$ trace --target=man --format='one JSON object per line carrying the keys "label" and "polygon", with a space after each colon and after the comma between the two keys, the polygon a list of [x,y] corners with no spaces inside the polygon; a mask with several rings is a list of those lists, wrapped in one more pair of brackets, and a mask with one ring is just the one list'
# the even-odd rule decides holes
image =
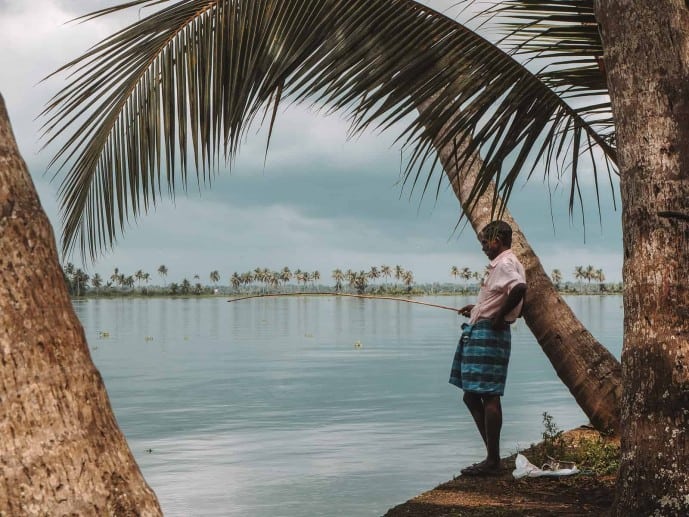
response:
{"label": "man", "polygon": [[462,475],[490,475],[498,472],[500,461],[499,441],[502,422],[501,396],[503,395],[511,346],[510,324],[519,317],[527,288],[523,266],[511,250],[512,228],[503,221],[492,221],[480,232],[479,237],[483,250],[490,260],[487,277],[481,287],[476,304],[463,307],[457,312],[471,319],[462,325],[463,330],[453,362],[450,382],[464,391],[463,399],[473,418],[486,447],[487,459],[461,470]]}

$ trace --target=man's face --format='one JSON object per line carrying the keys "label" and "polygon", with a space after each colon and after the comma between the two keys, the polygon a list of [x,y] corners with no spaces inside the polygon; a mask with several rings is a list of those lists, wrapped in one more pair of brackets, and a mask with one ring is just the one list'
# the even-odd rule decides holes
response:
{"label": "man's face", "polygon": [[490,260],[492,260],[498,256],[502,250],[503,247],[501,242],[497,235],[498,234],[489,234],[482,232],[479,236],[479,240],[481,244],[483,252],[487,255]]}

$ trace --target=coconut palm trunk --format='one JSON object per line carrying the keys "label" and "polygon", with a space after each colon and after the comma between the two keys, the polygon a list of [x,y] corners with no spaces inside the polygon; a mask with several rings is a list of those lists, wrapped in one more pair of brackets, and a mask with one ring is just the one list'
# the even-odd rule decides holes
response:
{"label": "coconut palm trunk", "polygon": [[0,97],[0,261],[3,265],[0,280],[0,351],[2,362],[0,369],[0,465],[3,481],[0,485],[0,515],[161,515],[156,496],[145,482],[122,434],[117,425],[100,375],[91,360],[83,330],[72,308],[58,260],[53,232],[40,203],[29,173],[16,145],[2,97]]}
{"label": "coconut palm trunk", "polygon": [[614,515],[689,515],[689,290],[687,286],[687,269],[689,262],[689,103],[687,99],[689,60],[689,15],[685,2],[658,0],[654,2],[602,0],[594,3],[604,45],[608,84],[616,123],[620,165],[623,234],[624,238],[624,340],[622,357],[623,395],[621,419],[622,452]]}
{"label": "coconut palm trunk", "polygon": [[[513,230],[512,248],[525,268],[528,290],[523,311],[524,320],[553,366],[558,376],[571,392],[577,403],[597,429],[604,432],[617,432],[619,428],[619,408],[621,396],[621,366],[616,359],[580,322],[555,288],[520,228],[507,209],[499,217],[509,223]],[[458,171],[455,149],[451,144],[438,149],[439,159],[468,220],[477,233],[492,220],[495,194],[494,183],[469,209],[468,200],[481,164],[480,157],[471,161],[471,166]],[[421,114],[428,107],[427,103],[419,106]]]}

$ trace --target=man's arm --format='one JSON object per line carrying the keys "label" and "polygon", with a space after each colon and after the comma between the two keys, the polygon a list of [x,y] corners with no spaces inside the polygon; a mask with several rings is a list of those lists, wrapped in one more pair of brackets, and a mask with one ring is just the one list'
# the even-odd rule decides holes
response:
{"label": "man's arm", "polygon": [[507,298],[493,319],[493,328],[496,330],[503,330],[508,324],[504,319],[506,315],[510,313],[523,299],[527,290],[527,283],[519,283],[512,288]]}

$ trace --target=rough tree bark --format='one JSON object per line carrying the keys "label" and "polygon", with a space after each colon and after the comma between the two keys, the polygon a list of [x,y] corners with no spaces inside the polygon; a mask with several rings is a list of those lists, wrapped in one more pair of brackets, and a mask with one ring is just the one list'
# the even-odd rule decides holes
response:
{"label": "rough tree bark", "polygon": [[622,359],[623,398],[621,415],[622,460],[618,479],[615,515],[689,515],[689,290],[686,283],[689,258],[689,14],[687,3],[679,0],[598,0],[595,5],[605,51],[605,65],[615,121],[620,164],[624,251],[624,341]]}
{"label": "rough tree bark", "polygon": [[53,232],[39,201],[32,180],[16,146],[3,100],[0,95],[0,272],[0,467],[2,471],[0,486],[0,515],[161,515],[156,496],[145,482],[113,415],[102,380],[91,359],[83,330],[72,308],[59,263]]}
{"label": "rough tree bark", "polygon": [[[513,249],[525,268],[528,290],[523,312],[524,320],[553,366],[558,376],[568,388],[579,405],[595,427],[602,432],[615,433],[619,432],[619,409],[621,394],[621,367],[617,360],[579,321],[555,288],[520,228],[506,208],[501,218],[510,224],[513,229]],[[459,171],[453,145],[438,149],[440,161],[467,218],[477,233],[491,221],[494,186],[478,199],[473,210],[469,211],[468,198],[481,164],[480,157],[473,160],[470,168]],[[419,106],[421,113],[430,103],[426,103]]]}

